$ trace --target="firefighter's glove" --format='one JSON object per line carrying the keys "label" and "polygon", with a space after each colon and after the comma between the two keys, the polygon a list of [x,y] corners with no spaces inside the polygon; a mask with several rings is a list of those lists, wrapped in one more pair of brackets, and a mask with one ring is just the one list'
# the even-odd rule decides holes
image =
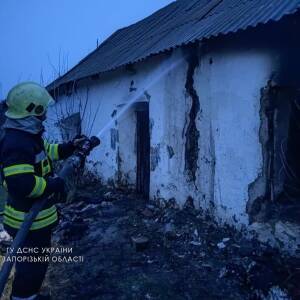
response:
{"label": "firefighter's glove", "polygon": [[83,144],[87,139],[87,137],[83,135],[78,135],[72,140],[72,144],[75,150],[76,149],[81,149],[81,147]]}

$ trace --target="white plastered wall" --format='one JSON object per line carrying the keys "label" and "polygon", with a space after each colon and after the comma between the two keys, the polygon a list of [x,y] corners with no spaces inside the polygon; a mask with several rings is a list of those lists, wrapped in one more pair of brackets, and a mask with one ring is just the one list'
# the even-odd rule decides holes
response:
{"label": "white plastered wall", "polygon": [[[120,71],[98,80],[83,81],[78,88],[74,107],[79,107],[79,99],[85,97],[88,89],[89,100],[83,120],[83,133],[95,135],[112,120],[112,114],[120,112],[125,104],[133,100],[149,101],[151,136],[151,163],[150,198],[175,198],[180,205],[190,196],[194,199],[196,205],[208,209],[220,220],[247,224],[246,204],[248,199],[248,185],[258,177],[262,167],[262,147],[259,140],[260,112],[260,90],[268,83],[273,67],[273,56],[264,50],[233,49],[220,47],[206,54],[198,53],[200,63],[194,74],[194,87],[199,97],[200,109],[196,119],[196,124],[200,135],[196,177],[195,182],[188,182],[185,169],[185,137],[192,101],[185,88],[188,65],[181,49],[175,50],[172,55],[162,55],[149,59],[134,66],[135,73]],[[110,128],[101,135],[102,145],[90,155],[90,167],[106,182],[120,177],[124,183],[134,185],[136,168],[135,139],[135,114],[131,107],[117,122],[113,122],[112,127],[118,131],[117,147],[113,148]],[[49,113],[51,119],[48,126],[50,136],[55,139],[59,139],[59,133],[53,126],[53,120],[57,118],[53,108]],[[62,106],[72,98],[65,96],[59,99],[58,105]],[[96,111],[98,110],[92,130],[90,125]]]}

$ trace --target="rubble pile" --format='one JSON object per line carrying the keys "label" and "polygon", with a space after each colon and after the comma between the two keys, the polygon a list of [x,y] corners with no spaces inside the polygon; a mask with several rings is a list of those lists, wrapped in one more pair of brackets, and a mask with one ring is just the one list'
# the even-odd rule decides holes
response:
{"label": "rubble pile", "polygon": [[54,234],[53,243],[60,247],[71,247],[73,256],[83,256],[83,262],[72,262],[52,263],[48,272],[45,287],[49,286],[54,299],[187,299],[300,299],[300,261],[293,258],[284,258],[275,250],[254,240],[248,241],[238,232],[228,227],[220,228],[212,219],[193,207],[193,203],[188,201],[181,210],[174,200],[158,203],[146,202],[137,195],[111,190],[96,185],[77,193],[76,202],[61,206],[61,221]]}

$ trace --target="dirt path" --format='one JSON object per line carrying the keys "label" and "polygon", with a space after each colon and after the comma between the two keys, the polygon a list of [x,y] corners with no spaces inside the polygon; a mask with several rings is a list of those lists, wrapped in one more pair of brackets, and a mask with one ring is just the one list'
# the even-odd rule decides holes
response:
{"label": "dirt path", "polygon": [[[287,287],[295,299],[298,292],[294,282],[299,282],[299,278],[291,277],[289,265],[282,261],[274,250],[246,240],[230,228],[218,228],[215,223],[189,205],[180,211],[174,203],[169,203],[163,208],[159,208],[133,195],[123,195],[119,193],[105,193],[100,189],[92,189],[77,197],[77,202],[62,209],[62,221],[55,235],[54,242],[61,247],[72,247],[72,256],[83,256],[84,262],[60,263],[53,263],[48,273],[46,285],[51,285],[51,293],[54,299],[175,299],[264,299],[263,292],[267,299],[289,299],[283,291]],[[282,290],[276,287],[285,283]]]}

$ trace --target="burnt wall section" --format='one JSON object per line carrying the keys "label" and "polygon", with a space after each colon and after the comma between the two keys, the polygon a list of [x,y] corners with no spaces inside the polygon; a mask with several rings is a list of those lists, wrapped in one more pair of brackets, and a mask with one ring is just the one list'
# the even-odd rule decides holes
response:
{"label": "burnt wall section", "polygon": [[117,144],[119,141],[119,134],[117,129],[116,128],[112,128],[110,129],[111,141],[111,149],[116,150]]}
{"label": "burnt wall section", "polygon": [[150,147],[150,169],[152,172],[155,171],[155,170],[159,164],[160,160],[161,160],[160,155],[160,144],[158,144],[158,145]]}
{"label": "burnt wall section", "polygon": [[[275,102],[274,109],[274,150],[273,165],[274,163],[273,172],[274,172],[273,181],[274,188],[273,189],[273,201],[277,200],[283,190],[284,186],[284,182],[288,174],[287,172],[290,165],[286,163],[287,155],[287,141],[289,140],[290,136],[289,130],[290,126],[291,114],[291,109],[292,111],[291,105],[294,99],[294,88],[285,88],[278,86],[273,89],[274,101]],[[299,139],[299,137],[290,139],[294,145]],[[297,161],[292,159],[291,166]],[[297,154],[296,159],[299,158]],[[290,147],[291,150],[294,147]]]}
{"label": "burnt wall section", "polygon": [[248,200],[246,210],[249,216],[250,223],[262,218],[264,217],[260,215],[265,209],[267,205],[265,201],[268,187],[271,184],[267,183],[268,177],[269,154],[268,148],[270,148],[269,130],[270,126],[270,120],[268,120],[268,117],[270,109],[270,96],[271,82],[268,82],[267,86],[266,86],[261,89],[260,106],[260,112],[259,110],[260,117],[259,140],[261,146],[263,162],[261,171],[253,182],[249,184],[248,189]]}
{"label": "burnt wall section", "polygon": [[[209,195],[208,200],[209,198],[209,209],[212,214],[215,210],[215,205],[214,201],[215,197],[215,188],[216,162],[216,153],[214,136],[211,122],[210,121],[209,134],[210,154],[209,160],[208,158],[206,162],[210,167],[210,169],[209,176],[210,174],[209,187]],[[206,200],[205,198],[205,194],[203,195],[204,199],[202,200]]]}
{"label": "burnt wall section", "polygon": [[294,145],[297,141],[296,137],[291,137],[291,105],[295,96],[295,90],[290,88],[282,87],[274,85],[271,79],[267,86],[261,91],[261,103],[260,116],[261,122],[259,135],[262,148],[263,160],[263,166],[261,172],[255,181],[250,184],[248,190],[249,200],[247,204],[247,212],[250,218],[250,223],[255,222],[265,222],[278,217],[274,212],[274,209],[277,210],[276,206],[278,202],[284,200],[286,187],[286,182],[291,187],[290,174],[290,168],[297,162],[295,158],[291,159],[290,151],[294,151]]}
{"label": "burnt wall section", "polygon": [[[299,204],[300,190],[300,159],[299,157],[300,149],[300,94],[298,90],[293,96],[290,107],[290,115],[288,131],[288,135],[285,147],[284,158],[284,169],[286,174],[283,187],[284,193],[288,201],[294,204]],[[299,206],[297,219],[299,220],[299,214],[300,208]]]}
{"label": "burnt wall section", "polygon": [[115,176],[117,184],[120,186],[123,184],[122,181],[122,161],[123,163],[120,153],[120,151],[119,146],[116,153],[116,158],[117,170]]}
{"label": "burnt wall section", "polygon": [[187,57],[188,66],[186,79],[185,86],[186,91],[191,100],[191,106],[189,114],[189,119],[185,135],[186,136],[185,151],[185,170],[187,173],[189,180],[195,182],[196,178],[196,173],[198,166],[197,164],[199,152],[199,138],[200,134],[197,128],[197,116],[200,110],[200,104],[199,97],[196,90],[194,86],[194,75],[196,70],[199,65],[198,50],[198,44],[190,48]]}

